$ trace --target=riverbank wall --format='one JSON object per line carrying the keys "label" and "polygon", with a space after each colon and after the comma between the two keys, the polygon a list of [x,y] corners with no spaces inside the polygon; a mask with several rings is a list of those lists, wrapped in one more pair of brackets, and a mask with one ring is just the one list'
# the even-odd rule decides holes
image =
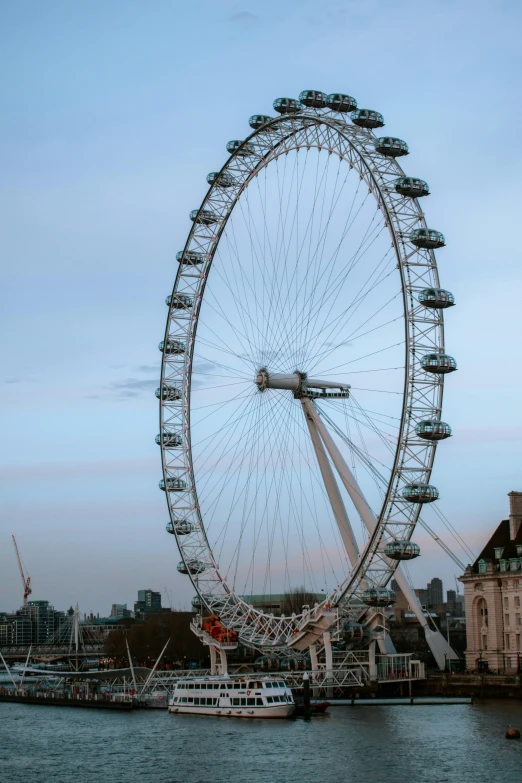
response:
{"label": "riverbank wall", "polygon": [[45,705],[50,706],[66,706],[71,707],[104,709],[126,711],[133,709],[133,702],[95,696],[89,697],[78,694],[64,694],[53,692],[43,692],[26,693],[13,691],[9,693],[0,693],[0,702],[4,702]]}
{"label": "riverbank wall", "polygon": [[436,697],[440,698],[453,697],[469,697],[475,699],[509,699],[522,700],[522,674],[510,675],[493,674],[435,673],[429,673],[427,679],[413,682],[410,690],[407,682],[401,685],[390,683],[381,685],[377,690],[377,695],[381,697],[407,696],[412,695],[416,697]]}

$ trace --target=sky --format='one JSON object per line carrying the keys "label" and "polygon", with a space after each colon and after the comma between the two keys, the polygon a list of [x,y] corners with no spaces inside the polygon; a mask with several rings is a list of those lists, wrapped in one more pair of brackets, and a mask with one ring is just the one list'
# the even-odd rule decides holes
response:
{"label": "sky", "polygon": [[[386,117],[386,130],[409,143],[408,171],[430,182],[429,224],[445,233],[448,246],[437,256],[442,283],[458,300],[446,320],[446,346],[460,366],[446,385],[443,416],[455,433],[438,451],[433,478],[441,494],[440,507],[476,554],[508,510],[507,492],[522,489],[520,313],[521,262],[517,236],[520,206],[521,53],[519,40],[522,10],[518,2],[374,0],[257,2],[97,0],[73,3],[5,0],[0,7],[1,120],[1,300],[2,360],[0,364],[1,424],[0,612],[20,607],[22,591],[10,534],[15,533],[37,599],[47,599],[60,609],[78,602],[82,611],[108,615],[112,602],[132,604],[139,588],[161,590],[165,606],[186,607],[195,591],[175,567],[180,555],[165,533],[166,501],[159,491],[158,414],[154,392],[159,374],[158,342],[163,336],[166,313],[164,302],[176,270],[175,254],[183,245],[189,228],[188,211],[198,206],[206,191],[205,175],[223,165],[227,140],[246,136],[251,113],[273,113],[272,100],[308,89],[347,92]],[[452,589],[457,567],[421,532],[416,537],[426,555],[409,569],[416,587],[437,574]]]}

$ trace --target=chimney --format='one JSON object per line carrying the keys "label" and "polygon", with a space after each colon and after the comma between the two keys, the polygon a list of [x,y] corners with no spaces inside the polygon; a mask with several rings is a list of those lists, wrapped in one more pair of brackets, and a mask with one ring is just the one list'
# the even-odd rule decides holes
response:
{"label": "chimney", "polygon": [[510,539],[514,540],[518,534],[522,521],[522,492],[513,491],[508,494],[510,502],[510,513],[509,517],[510,529]]}

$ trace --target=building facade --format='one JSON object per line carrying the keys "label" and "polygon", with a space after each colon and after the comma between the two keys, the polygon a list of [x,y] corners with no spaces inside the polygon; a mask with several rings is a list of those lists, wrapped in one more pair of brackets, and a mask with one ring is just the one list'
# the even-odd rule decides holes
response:
{"label": "building facade", "polygon": [[509,492],[510,511],[509,518],[501,522],[473,565],[469,565],[460,580],[464,583],[465,608],[467,621],[467,640],[466,665],[469,670],[511,672],[521,670],[522,656],[521,632],[522,628],[522,492]]}

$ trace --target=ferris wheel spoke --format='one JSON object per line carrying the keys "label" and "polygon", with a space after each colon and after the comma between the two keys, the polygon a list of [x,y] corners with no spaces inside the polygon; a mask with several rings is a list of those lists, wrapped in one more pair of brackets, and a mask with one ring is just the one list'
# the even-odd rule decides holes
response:
{"label": "ferris wheel spoke", "polygon": [[[299,243],[299,239],[297,236],[297,245],[296,258],[293,267],[292,275],[286,286],[286,294],[284,300],[282,298],[283,287],[280,288],[278,299],[279,318],[278,327],[286,331],[286,325],[292,318],[292,310],[290,306],[291,287],[296,277],[299,267],[300,260]],[[318,239],[315,251],[315,256],[320,256],[320,262],[322,258],[326,236],[326,226]],[[339,162],[334,190],[332,194],[330,208],[330,216],[332,211],[332,205],[334,200],[340,168],[340,160]],[[326,194],[326,189],[328,182],[328,172],[329,168],[327,164],[325,167],[327,174],[324,178],[323,207]],[[295,216],[288,242],[288,249],[289,249],[295,223]],[[299,296],[299,290],[298,288],[293,298],[297,304]],[[299,197],[296,200],[296,214],[299,207]],[[288,250],[285,257],[285,271],[288,254]],[[307,236],[305,236],[301,245],[302,247]],[[290,308],[290,318],[287,317]]]}
{"label": "ferris wheel spoke", "polygon": [[[363,303],[377,288],[382,279],[387,279],[382,277],[376,281],[373,286],[368,289],[364,295],[353,301],[333,319],[326,323],[325,320],[317,330],[313,341],[309,350],[309,355],[315,357],[324,353],[323,349],[326,345],[330,345],[337,337],[348,325]],[[390,297],[388,301],[368,316],[365,322],[369,322],[388,305],[395,301],[401,295],[400,291]],[[362,327],[362,323],[342,342],[347,342]],[[335,301],[330,304],[335,305]]]}
{"label": "ferris wheel spoke", "polygon": [[[335,280],[325,295],[319,302],[319,306],[316,310],[313,320],[314,327],[316,326],[320,311],[324,313],[327,309],[326,304],[329,307],[333,307],[338,301],[340,288]],[[361,253],[359,260],[364,259],[365,252],[371,248],[371,244],[369,244],[365,251]],[[350,314],[348,320],[354,315],[358,308],[355,308]],[[315,349],[315,345],[317,341],[317,336],[312,344],[312,348]],[[312,349],[308,345],[308,354],[310,355]],[[345,280],[349,276],[349,271],[344,277]],[[326,336],[326,340],[328,340],[328,336]],[[376,241],[377,237],[373,240]]]}
{"label": "ferris wheel spoke", "polygon": [[[308,305],[308,313],[305,318],[306,326],[304,338],[301,345],[298,349],[298,353],[304,353],[302,361],[306,360],[306,354],[310,355],[313,349],[310,348],[311,338],[311,334],[315,332],[314,337],[317,338],[317,331],[315,328],[318,315],[322,310],[329,312],[336,303],[345,282],[355,265],[353,262],[357,257],[358,250],[352,258],[352,263],[340,270],[334,279],[329,281],[328,288],[324,290],[320,296],[316,296],[319,285],[315,284],[312,288],[312,293],[309,298]],[[305,306],[303,306],[301,313],[304,317]],[[314,326],[313,332],[311,329],[312,322]],[[389,248],[385,256],[389,253]],[[369,250],[370,246],[365,249]],[[365,255],[362,253],[361,258]]]}

